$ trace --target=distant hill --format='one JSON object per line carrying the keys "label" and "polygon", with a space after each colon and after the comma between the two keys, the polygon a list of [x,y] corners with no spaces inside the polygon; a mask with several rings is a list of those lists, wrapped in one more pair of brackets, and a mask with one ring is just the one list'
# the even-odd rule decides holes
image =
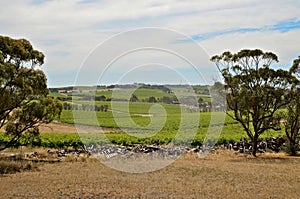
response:
{"label": "distant hill", "polygon": [[190,96],[195,95],[199,98],[203,98],[203,101],[209,102],[210,100],[209,89],[210,85],[155,85],[139,83],[133,83],[135,84],[115,85],[110,85],[106,86],[102,85],[94,86],[69,86],[61,87],[49,88],[51,96],[63,101],[69,101],[73,99],[88,101],[94,100],[99,101],[109,101],[113,100],[118,101],[127,101],[154,102],[173,103],[177,102],[176,94],[180,93],[184,93]]}

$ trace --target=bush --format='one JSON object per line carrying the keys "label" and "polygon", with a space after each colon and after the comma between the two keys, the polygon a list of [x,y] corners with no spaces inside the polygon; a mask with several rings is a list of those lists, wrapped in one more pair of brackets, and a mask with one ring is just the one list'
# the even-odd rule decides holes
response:
{"label": "bush", "polygon": [[297,151],[299,151],[299,145],[298,144],[292,145],[294,144],[287,143],[285,147],[285,151],[289,154],[293,156],[297,155]]}
{"label": "bush", "polygon": [[7,161],[1,160],[0,163],[0,174],[11,174],[27,170],[32,170],[37,168],[30,162],[23,163],[18,161]]}

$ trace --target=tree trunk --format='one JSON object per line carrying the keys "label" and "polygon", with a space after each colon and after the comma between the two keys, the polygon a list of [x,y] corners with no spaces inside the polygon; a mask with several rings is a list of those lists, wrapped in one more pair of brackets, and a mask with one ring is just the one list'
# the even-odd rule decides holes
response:
{"label": "tree trunk", "polygon": [[255,134],[252,141],[253,145],[252,154],[255,158],[256,156],[257,148],[258,140],[258,136],[256,135]]}
{"label": "tree trunk", "polygon": [[289,145],[291,156],[296,156],[297,155],[297,151],[296,146],[297,145],[296,142],[292,141],[294,142],[290,142],[290,147]]}

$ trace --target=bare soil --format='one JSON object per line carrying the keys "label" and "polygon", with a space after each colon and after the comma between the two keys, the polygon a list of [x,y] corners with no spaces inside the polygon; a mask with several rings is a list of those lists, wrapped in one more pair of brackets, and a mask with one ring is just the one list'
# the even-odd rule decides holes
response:
{"label": "bare soil", "polygon": [[58,122],[53,122],[49,124],[42,124],[39,128],[41,133],[76,133],[77,131],[75,126],[71,124],[66,124]]}
{"label": "bare soil", "polygon": [[[48,124],[44,124],[39,127],[41,133],[76,133],[78,132],[76,126],[71,124],[63,123],[56,121],[53,122]],[[78,125],[79,128],[81,128],[80,132],[82,132],[82,129],[89,130],[87,131],[91,133],[96,132],[98,133],[99,131],[104,132],[118,132],[121,130],[117,128],[108,128],[100,127],[102,128],[92,126],[84,125]]]}
{"label": "bare soil", "polygon": [[[55,121],[48,124],[43,124],[40,126],[39,127],[40,133],[76,133],[78,132],[76,126],[72,124],[62,123],[58,121]],[[91,133],[95,132],[99,133],[99,131],[102,132],[118,132],[122,131],[118,128],[113,128],[97,127],[85,125],[78,125],[79,128],[81,128],[80,132],[82,133],[84,129]],[[0,127],[0,132],[4,132],[5,126],[1,128]]]}
{"label": "bare soil", "polygon": [[78,157],[76,158],[66,158],[64,162],[50,164],[49,163],[38,164],[39,171],[28,171],[14,174],[10,174],[0,177],[1,182],[0,189],[0,198],[116,198],[300,198],[300,157],[290,157],[285,154],[261,154],[258,158],[254,158],[249,155],[236,153],[232,151],[217,150],[214,154],[210,154],[204,158],[199,158],[198,154],[192,153],[185,155],[170,165],[160,170],[148,173],[135,174],[118,171],[107,167],[97,160],[93,158]]}

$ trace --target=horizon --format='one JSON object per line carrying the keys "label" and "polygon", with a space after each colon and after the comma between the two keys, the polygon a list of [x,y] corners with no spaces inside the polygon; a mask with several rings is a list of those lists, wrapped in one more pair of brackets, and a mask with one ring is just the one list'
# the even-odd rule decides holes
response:
{"label": "horizon", "polygon": [[60,88],[68,88],[85,87],[101,87],[118,86],[125,86],[138,85],[142,85],[159,86],[199,86],[208,87],[213,85],[191,84],[193,85],[185,84],[156,84],[140,83],[130,83],[128,84],[115,84],[99,85],[64,85],[56,87],[50,87],[48,86],[49,89]]}

